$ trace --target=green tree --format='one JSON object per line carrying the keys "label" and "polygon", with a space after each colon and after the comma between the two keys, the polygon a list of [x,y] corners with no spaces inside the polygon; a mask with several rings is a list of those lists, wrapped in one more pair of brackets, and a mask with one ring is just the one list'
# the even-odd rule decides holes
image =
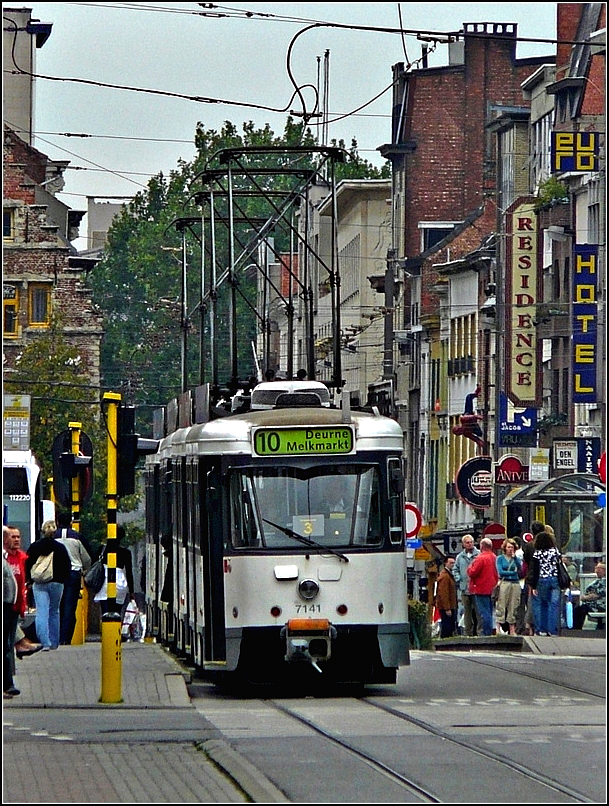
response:
{"label": "green tree", "polygon": [[90,386],[88,373],[82,363],[78,349],[67,342],[63,334],[63,328],[60,318],[55,317],[51,320],[49,328],[28,344],[16,361],[13,370],[6,375],[5,392],[9,394],[29,394],[31,398],[30,427],[30,446],[41,467],[46,497],[51,495],[48,483],[53,474],[52,449],[55,438],[67,429],[70,422],[81,422],[83,431],[91,438],[94,455],[93,498],[82,508],[81,519],[83,534],[96,545],[101,540],[105,527],[105,496],[106,434],[100,414],[99,390]]}

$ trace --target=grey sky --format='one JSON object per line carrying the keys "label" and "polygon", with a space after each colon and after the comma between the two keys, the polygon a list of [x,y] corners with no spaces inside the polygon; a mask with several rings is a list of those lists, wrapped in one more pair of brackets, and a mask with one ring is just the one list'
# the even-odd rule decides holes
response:
{"label": "grey sky", "polygon": [[[313,21],[395,28],[405,29],[438,32],[458,31],[464,22],[518,22],[518,37],[555,39],[557,3],[250,3],[215,6],[215,14],[252,11],[257,17],[204,17],[199,3],[33,3],[3,3],[4,7],[31,7],[33,18],[53,23],[52,36],[37,53],[37,74],[56,77],[86,79],[98,82],[254,104],[277,109],[300,109],[286,70],[287,50],[294,35]],[[252,120],[257,127],[268,123],[278,136],[283,130],[287,114],[232,104],[205,104],[183,99],[69,82],[39,79],[37,85],[34,145],[54,159],[71,160],[62,199],[73,208],[86,209],[86,196],[131,195],[144,187],[150,175],[175,168],[179,157],[189,161],[195,156],[192,141],[197,121],[217,130],[229,119],[241,130],[242,122]],[[326,50],[330,50],[329,109],[331,120],[360,107],[390,85],[392,64],[419,59],[422,44],[413,36],[338,28],[318,27],[299,35],[293,48],[292,69],[297,84],[318,84],[318,70]],[[329,138],[344,139],[348,148],[354,136],[361,154],[375,164],[383,164],[376,147],[390,140],[391,91],[387,91],[372,105],[329,126]],[[541,42],[518,44],[517,57],[553,54],[555,45]],[[447,64],[447,45],[439,45],[429,64]],[[92,138],[66,137],[59,133],[90,134]],[[280,20],[294,14],[301,22]],[[311,89],[305,97],[312,104]]]}

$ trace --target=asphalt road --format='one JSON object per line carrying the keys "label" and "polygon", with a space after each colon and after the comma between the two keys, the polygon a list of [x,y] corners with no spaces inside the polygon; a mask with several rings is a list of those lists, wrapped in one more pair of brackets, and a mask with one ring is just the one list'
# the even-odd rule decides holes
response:
{"label": "asphalt road", "polygon": [[474,652],[429,653],[412,652],[412,666],[401,669],[397,685],[355,690],[309,691],[266,690],[251,696],[228,695],[197,679],[188,687],[195,706],[236,750],[254,764],[292,802],[344,803],[431,802],[456,803],[606,803],[605,658]]}

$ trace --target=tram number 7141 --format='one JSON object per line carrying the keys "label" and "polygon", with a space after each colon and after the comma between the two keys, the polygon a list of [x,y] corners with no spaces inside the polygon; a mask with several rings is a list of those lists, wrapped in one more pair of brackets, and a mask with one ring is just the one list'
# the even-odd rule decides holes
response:
{"label": "tram number 7141", "polygon": [[300,614],[305,613],[309,613],[313,612],[320,613],[321,611],[321,606],[318,604],[295,604],[296,612]]}

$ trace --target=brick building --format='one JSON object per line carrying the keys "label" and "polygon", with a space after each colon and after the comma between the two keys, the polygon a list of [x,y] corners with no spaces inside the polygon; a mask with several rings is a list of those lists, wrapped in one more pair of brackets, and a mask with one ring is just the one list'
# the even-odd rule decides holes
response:
{"label": "brick building", "polygon": [[[499,215],[496,200],[497,162],[496,135],[487,127],[497,116],[507,113],[527,117],[527,103],[523,98],[521,83],[543,64],[554,61],[554,56],[516,59],[517,24],[495,23],[464,23],[462,34],[448,45],[449,64],[429,69],[424,60],[417,70],[400,63],[393,67],[394,87],[391,143],[378,150],[392,162],[394,275],[396,298],[404,300],[394,311],[394,328],[409,333],[409,339],[399,347],[394,374],[400,402],[396,413],[404,429],[410,500],[421,502],[431,528],[442,528],[445,522],[445,479],[428,477],[429,468],[442,467],[447,420],[447,361],[458,370],[461,405],[476,386],[476,314],[479,302],[476,282],[472,283],[451,334],[441,333],[441,307],[451,303],[443,295],[444,281],[438,267],[463,258],[483,246],[497,229]],[[462,460],[476,452],[475,444],[463,440]]]}
{"label": "brick building", "polygon": [[3,160],[3,309],[4,371],[13,367],[16,358],[30,342],[49,327],[53,314],[60,317],[67,342],[77,348],[92,386],[100,386],[100,344],[102,336],[101,318],[94,309],[85,278],[95,263],[78,256],[70,241],[78,235],[78,225],[84,213],[71,210],[52,194],[63,188],[62,174],[68,163],[53,161],[25,141],[5,125]]}

